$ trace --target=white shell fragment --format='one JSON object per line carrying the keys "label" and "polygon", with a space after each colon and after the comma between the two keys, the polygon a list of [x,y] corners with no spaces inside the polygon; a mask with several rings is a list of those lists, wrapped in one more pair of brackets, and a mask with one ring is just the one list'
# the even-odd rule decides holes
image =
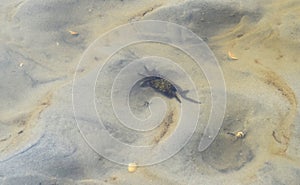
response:
{"label": "white shell fragment", "polygon": [[136,171],[137,167],[137,164],[135,163],[129,163],[128,166],[128,172],[132,173]]}

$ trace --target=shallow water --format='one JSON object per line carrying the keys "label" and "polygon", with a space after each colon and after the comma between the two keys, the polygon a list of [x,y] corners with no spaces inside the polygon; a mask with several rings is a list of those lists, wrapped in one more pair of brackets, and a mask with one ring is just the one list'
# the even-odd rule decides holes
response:
{"label": "shallow water", "polygon": [[[70,1],[38,1],[34,0],[20,1],[13,0],[0,2],[1,25],[0,86],[0,184],[141,184],[227,184],[300,184],[300,128],[299,103],[300,89],[298,83],[300,68],[299,60],[300,38],[300,4],[297,0],[281,1],[179,1]],[[221,128],[212,144],[204,151],[198,151],[199,144],[206,132],[213,133],[217,128],[205,130],[212,110],[222,111],[222,106],[213,106],[213,98],[220,99],[222,94],[221,83],[215,87],[211,80],[220,74],[205,74],[205,70],[215,69],[211,62],[203,61],[205,68],[204,72],[195,62],[195,58],[173,45],[152,42],[132,43],[110,56],[98,77],[91,92],[84,92],[87,79],[105,62],[102,57],[110,53],[109,46],[113,45],[118,35],[103,41],[106,51],[98,49],[94,41],[103,34],[124,24],[141,20],[157,20],[173,22],[189,29],[202,38],[215,55],[220,66],[226,87],[226,108]],[[158,113],[163,112],[162,101],[166,102],[166,115],[154,131],[141,133],[124,126],[114,113],[111,97],[114,92],[117,96],[130,83],[124,75],[119,82],[122,88],[110,89],[119,72],[133,61],[148,56],[165,57],[185,71],[189,79],[175,67],[147,63],[148,67],[170,77],[173,82],[184,90],[189,90],[188,96],[201,102],[197,126],[193,128],[192,118],[194,113],[184,122],[186,126],[180,127],[179,120],[198,108],[192,104],[180,104],[174,99],[169,99],[149,89],[140,89],[136,84],[128,97],[130,110],[139,118],[147,118],[151,113],[151,107]],[[107,131],[112,137],[129,145],[145,145],[153,147],[148,153],[134,153],[125,146],[120,147],[111,145],[110,141],[101,136]],[[169,34],[177,37],[176,43],[183,41],[192,49],[197,44],[195,40],[190,40],[179,29]],[[129,161],[141,164],[148,160],[147,166],[139,166],[134,173],[129,173],[125,164]],[[81,107],[79,115],[73,100],[76,95],[81,106],[87,100],[93,101],[93,106]],[[75,93],[73,79],[79,79],[81,95]],[[241,131],[247,134],[241,139],[227,133]],[[199,55],[204,59],[211,59],[209,55],[199,48]],[[172,146],[165,145],[179,129],[181,134],[174,137]],[[143,67],[129,75],[139,77],[138,73],[145,73]],[[128,32],[122,39],[126,40],[134,36]],[[154,32],[161,29],[151,27],[145,28]],[[95,107],[99,117],[91,115]],[[78,66],[79,62],[85,59],[89,62]],[[104,127],[99,127],[99,119],[104,121]],[[165,39],[164,35],[156,33],[160,39]],[[140,32],[139,38],[144,36],[145,32]],[[187,80],[192,80],[195,89]],[[120,106],[121,102],[116,101],[115,105]],[[145,101],[150,102],[149,107],[145,105]],[[160,99],[150,99],[157,95]],[[186,109],[187,105],[196,109]],[[164,151],[167,155],[157,155]],[[79,32],[72,35],[69,31]],[[186,143],[185,136],[190,136]],[[87,99],[94,94],[95,98]],[[176,152],[178,145],[181,150]],[[150,165],[149,161],[156,164]]]}

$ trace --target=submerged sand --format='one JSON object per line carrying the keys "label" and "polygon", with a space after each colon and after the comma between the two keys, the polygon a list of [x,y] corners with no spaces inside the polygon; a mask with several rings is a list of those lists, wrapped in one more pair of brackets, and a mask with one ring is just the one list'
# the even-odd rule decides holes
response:
{"label": "submerged sand", "polygon": [[[298,184],[300,179],[300,148],[299,103],[300,90],[298,81],[300,73],[299,55],[300,43],[300,4],[297,0],[281,1],[175,1],[58,1],[54,0],[46,1],[26,0],[28,1],[1,1],[0,6],[1,43],[0,68],[1,72],[0,111],[0,184],[142,184],[228,184]],[[220,64],[226,85],[227,98],[226,111],[222,127],[215,141],[203,153],[196,150],[204,127],[201,123],[206,122],[210,113],[211,103],[209,91],[209,85],[200,69],[195,70],[195,66],[190,58],[173,47],[152,43],[143,43],[130,46],[114,56],[111,60],[149,55],[164,56],[183,66],[190,74],[200,93],[201,109],[201,117],[194,135],[184,148],[171,158],[155,165],[140,167],[133,173],[128,173],[127,166],[117,164],[102,157],[89,147],[79,132],[74,117],[72,103],[72,84],[75,71],[81,57],[90,44],[102,34],[118,26],[129,22],[150,19],[168,21],[187,27],[203,39],[214,53]],[[157,144],[167,138],[174,129],[174,123],[177,119],[175,110],[174,117],[158,127],[158,131],[143,138],[122,132],[113,125],[108,125],[115,136],[131,143],[143,141]],[[78,71],[83,78],[97,66],[97,59]],[[245,131],[246,135],[244,139],[236,139],[227,132]],[[88,125],[96,122],[87,118],[81,118]],[[172,100],[170,104],[174,111],[176,102]],[[95,92],[105,90],[101,84]],[[228,52],[234,55],[236,59],[230,58]],[[127,155],[124,150],[119,150],[120,154]],[[69,30],[79,32],[71,35]],[[107,116],[109,121],[115,119]]]}

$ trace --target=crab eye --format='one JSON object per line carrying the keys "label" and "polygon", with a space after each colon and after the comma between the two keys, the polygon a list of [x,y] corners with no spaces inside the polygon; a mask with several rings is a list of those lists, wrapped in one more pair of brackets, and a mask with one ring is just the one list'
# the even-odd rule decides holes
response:
{"label": "crab eye", "polygon": [[139,86],[141,87],[145,87],[145,82],[140,82]]}
{"label": "crab eye", "polygon": [[145,87],[149,85],[149,81],[141,81],[139,84],[140,87]]}

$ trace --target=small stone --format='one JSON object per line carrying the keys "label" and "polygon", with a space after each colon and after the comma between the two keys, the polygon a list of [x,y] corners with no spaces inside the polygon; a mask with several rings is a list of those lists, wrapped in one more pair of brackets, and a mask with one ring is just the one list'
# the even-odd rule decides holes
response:
{"label": "small stone", "polygon": [[75,31],[69,30],[68,32],[72,35],[76,36],[80,34],[79,33]]}
{"label": "small stone", "polygon": [[137,164],[135,163],[129,163],[128,166],[128,172],[132,173],[136,171],[137,167]]}

